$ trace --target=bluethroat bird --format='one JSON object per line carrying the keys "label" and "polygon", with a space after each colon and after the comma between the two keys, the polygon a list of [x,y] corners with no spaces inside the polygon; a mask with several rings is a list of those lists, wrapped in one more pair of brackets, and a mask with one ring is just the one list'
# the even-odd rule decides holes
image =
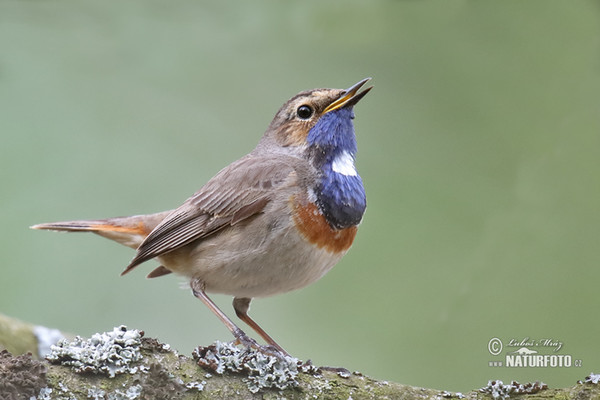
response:
{"label": "bluethroat bird", "polygon": [[[92,232],[137,250],[137,254],[121,274],[126,274],[140,264],[155,258],[161,264],[147,276],[153,278],[173,273],[188,277],[193,292],[228,328],[239,343],[266,351],[288,355],[248,314],[251,298],[269,296],[301,288],[318,280],[336,264],[351,246],[366,208],[365,190],[354,164],[357,147],[353,123],[353,108],[373,87],[359,91],[370,78],[366,78],[347,89],[317,89],[300,92],[280,108],[256,147],[252,152],[224,168],[178,208],[154,214],[94,220],[81,220],[33,225],[33,229]],[[233,307],[238,317],[258,333],[269,345],[261,346],[248,336],[207,296],[207,292],[234,295]]]}

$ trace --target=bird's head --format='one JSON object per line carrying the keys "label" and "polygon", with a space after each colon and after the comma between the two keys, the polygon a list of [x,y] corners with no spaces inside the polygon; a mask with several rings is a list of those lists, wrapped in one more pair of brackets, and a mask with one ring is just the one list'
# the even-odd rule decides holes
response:
{"label": "bird's head", "polygon": [[370,91],[372,86],[360,92],[360,88],[371,78],[366,78],[347,89],[317,89],[301,92],[290,99],[278,111],[266,132],[262,142],[274,142],[278,147],[302,150],[308,147],[318,148],[324,151],[336,149],[354,154],[356,150],[356,145],[352,120],[354,116],[352,107]]}
{"label": "bird's head", "polygon": [[316,89],[299,93],[283,105],[276,115],[255,151],[282,152],[306,158],[319,172],[319,179],[311,190],[309,197],[313,197],[329,225],[337,230],[359,225],[366,207],[366,197],[362,181],[354,166],[354,159],[357,148],[353,122],[353,107],[370,91],[372,87],[359,91],[370,78],[366,78],[347,89]]}

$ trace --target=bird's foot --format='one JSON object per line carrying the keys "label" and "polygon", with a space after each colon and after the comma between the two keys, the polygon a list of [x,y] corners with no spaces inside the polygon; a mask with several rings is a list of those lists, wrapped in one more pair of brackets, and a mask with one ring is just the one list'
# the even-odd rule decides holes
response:
{"label": "bird's foot", "polygon": [[248,348],[251,348],[259,352],[269,356],[273,356],[283,360],[287,358],[291,357],[286,351],[279,347],[280,348],[270,345],[261,345],[255,340],[244,333],[244,332],[240,330],[234,333],[235,339],[233,343],[237,345],[241,345]]}
{"label": "bird's foot", "polygon": [[234,335],[235,339],[233,343],[237,345],[240,345],[251,348],[258,349],[261,347],[256,340],[255,340],[244,333],[244,332],[240,330],[236,332],[234,332]]}

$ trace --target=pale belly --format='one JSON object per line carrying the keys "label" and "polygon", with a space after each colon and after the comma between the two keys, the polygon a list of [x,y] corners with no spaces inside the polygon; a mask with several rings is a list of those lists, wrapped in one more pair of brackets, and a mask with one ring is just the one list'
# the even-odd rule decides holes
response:
{"label": "pale belly", "polygon": [[174,272],[189,278],[198,278],[203,281],[207,292],[228,294],[238,297],[265,297],[301,288],[318,280],[339,261],[345,252],[332,252],[309,243],[294,227],[288,217],[270,224],[260,219],[256,219],[240,226],[234,226],[198,243],[194,243],[157,258],[163,265]]}

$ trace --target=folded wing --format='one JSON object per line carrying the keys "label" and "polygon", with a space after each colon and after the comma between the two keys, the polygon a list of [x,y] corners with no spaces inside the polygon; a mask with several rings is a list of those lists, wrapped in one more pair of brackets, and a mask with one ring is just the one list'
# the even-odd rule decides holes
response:
{"label": "folded wing", "polygon": [[186,245],[196,240],[205,238],[228,226],[234,225],[261,212],[271,200],[275,190],[289,180],[295,172],[294,165],[299,160],[292,157],[283,156],[279,158],[248,155],[223,169],[196,193],[155,227],[137,249],[137,254],[123,272],[122,276],[141,263]]}

